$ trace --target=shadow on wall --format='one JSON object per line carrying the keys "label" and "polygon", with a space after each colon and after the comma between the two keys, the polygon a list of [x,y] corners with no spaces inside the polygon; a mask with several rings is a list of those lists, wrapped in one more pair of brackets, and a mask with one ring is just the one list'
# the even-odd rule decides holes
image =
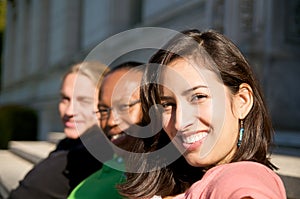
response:
{"label": "shadow on wall", "polygon": [[14,140],[37,140],[37,128],[38,122],[37,115],[36,111],[28,107],[12,104],[0,106],[0,149],[7,149],[9,140]]}

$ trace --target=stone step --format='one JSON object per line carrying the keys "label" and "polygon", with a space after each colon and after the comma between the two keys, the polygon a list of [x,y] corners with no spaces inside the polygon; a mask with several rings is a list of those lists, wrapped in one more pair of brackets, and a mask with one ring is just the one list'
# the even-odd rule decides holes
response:
{"label": "stone step", "polygon": [[34,165],[34,164],[13,153],[8,150],[0,150],[0,197],[5,198],[7,197],[9,192],[13,189],[17,187],[19,182]]}
{"label": "stone step", "polygon": [[10,141],[9,144],[8,150],[2,150],[0,154],[0,195],[2,198],[6,198],[11,190],[18,186],[19,181],[23,179],[26,174],[32,167],[43,159],[47,157],[49,153],[55,149],[56,145],[55,143],[44,141]]}
{"label": "stone step", "polygon": [[9,151],[33,163],[34,164],[38,163],[38,162],[47,157],[49,153],[55,149],[56,145],[53,143],[52,143],[45,141],[10,141],[9,144]]}
{"label": "stone step", "polygon": [[[24,176],[33,166],[35,164],[47,157],[50,152],[55,149],[57,141],[63,138],[63,134],[60,133],[51,135],[57,136],[52,142],[42,141],[11,141],[9,144],[9,150],[0,150],[0,193],[4,196],[12,189],[16,187],[18,183]],[[281,176],[286,188],[288,198],[298,198],[300,195],[300,189],[297,187],[300,187],[300,157],[278,154],[272,154],[271,159],[274,164],[280,168],[277,173]]]}
{"label": "stone step", "polygon": [[52,143],[57,144],[58,142],[66,137],[64,133],[62,132],[50,132],[48,135],[48,141]]}
{"label": "stone step", "polygon": [[48,141],[10,141],[9,143],[8,150],[0,150],[0,198],[7,198],[10,191],[18,186],[19,181],[22,180],[29,170],[36,164],[49,155],[49,153],[55,149],[58,142],[65,137],[64,133],[57,132],[53,132],[49,134]]}
{"label": "stone step", "polygon": [[300,188],[299,190],[300,184],[300,157],[283,155],[275,154],[274,153],[271,157],[271,162],[276,165],[279,169],[277,172],[280,176],[284,183],[286,190],[288,198],[295,199],[300,198]]}
{"label": "stone step", "polygon": [[[271,157],[271,161],[278,167],[279,167],[278,173],[282,175],[295,177],[300,178],[300,157],[290,156],[285,155],[273,154]],[[300,194],[299,195],[300,197]]]}

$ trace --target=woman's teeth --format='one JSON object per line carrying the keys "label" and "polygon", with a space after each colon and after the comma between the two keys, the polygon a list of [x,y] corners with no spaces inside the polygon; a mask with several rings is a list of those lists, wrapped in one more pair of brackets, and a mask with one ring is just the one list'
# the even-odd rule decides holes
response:
{"label": "woman's teeth", "polygon": [[204,132],[190,135],[182,135],[183,142],[186,143],[191,144],[202,139],[208,135],[208,133],[202,133]]}
{"label": "woman's teeth", "polygon": [[119,133],[121,134],[112,135],[111,137],[111,141],[119,139],[121,137],[125,136],[125,134],[123,133]]}

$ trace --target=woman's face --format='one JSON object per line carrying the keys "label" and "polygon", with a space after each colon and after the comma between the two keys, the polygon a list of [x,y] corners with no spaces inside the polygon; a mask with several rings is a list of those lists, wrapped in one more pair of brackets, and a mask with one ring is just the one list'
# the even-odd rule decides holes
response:
{"label": "woman's face", "polygon": [[90,127],[94,124],[96,124],[95,114],[92,112],[96,110],[96,104],[97,104],[94,100],[95,85],[93,83],[88,77],[74,73],[70,73],[65,78],[61,87],[61,99],[59,105],[59,110],[61,118],[63,122],[64,128],[64,132],[68,138],[75,139],[79,137],[86,129]]}
{"label": "woman's face", "polygon": [[134,124],[138,123],[141,119],[142,116],[140,100],[140,94],[139,90],[142,73],[140,72],[135,72],[126,69],[122,70],[119,70],[112,73],[105,77],[102,83],[99,104],[99,110],[101,114],[100,124],[102,129],[113,143],[119,147],[126,150],[128,147],[129,140],[133,138],[127,135],[126,130]]}
{"label": "woman's face", "polygon": [[235,152],[238,133],[238,118],[235,113],[235,99],[228,89],[213,72],[206,69],[198,63],[197,69],[190,63],[182,59],[176,59],[167,66],[162,75],[162,87],[161,102],[164,109],[163,114],[163,128],[177,148],[181,151],[188,162],[194,166],[207,166],[230,161],[230,159]]}

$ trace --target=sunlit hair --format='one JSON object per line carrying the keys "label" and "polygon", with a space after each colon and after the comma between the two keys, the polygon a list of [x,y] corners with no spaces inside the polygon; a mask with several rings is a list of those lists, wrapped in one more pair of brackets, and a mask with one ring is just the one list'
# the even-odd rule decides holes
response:
{"label": "sunlit hair", "polygon": [[[124,62],[110,69],[109,67],[105,72],[102,77],[102,80],[106,78],[108,76],[116,72],[117,71],[125,70],[126,71],[134,71],[144,73],[145,66],[144,68],[143,63],[134,61],[126,61],[128,62]],[[102,94],[101,93],[101,86],[103,85],[99,85],[99,92],[98,99],[100,100]]]}
{"label": "sunlit hair", "polygon": [[100,83],[103,77],[109,70],[109,68],[105,65],[99,62],[95,61],[83,61],[85,62],[80,62],[73,65],[64,75],[62,79],[62,83],[69,74],[76,73],[80,74],[87,77],[87,78],[91,80],[94,85],[99,86]]}

